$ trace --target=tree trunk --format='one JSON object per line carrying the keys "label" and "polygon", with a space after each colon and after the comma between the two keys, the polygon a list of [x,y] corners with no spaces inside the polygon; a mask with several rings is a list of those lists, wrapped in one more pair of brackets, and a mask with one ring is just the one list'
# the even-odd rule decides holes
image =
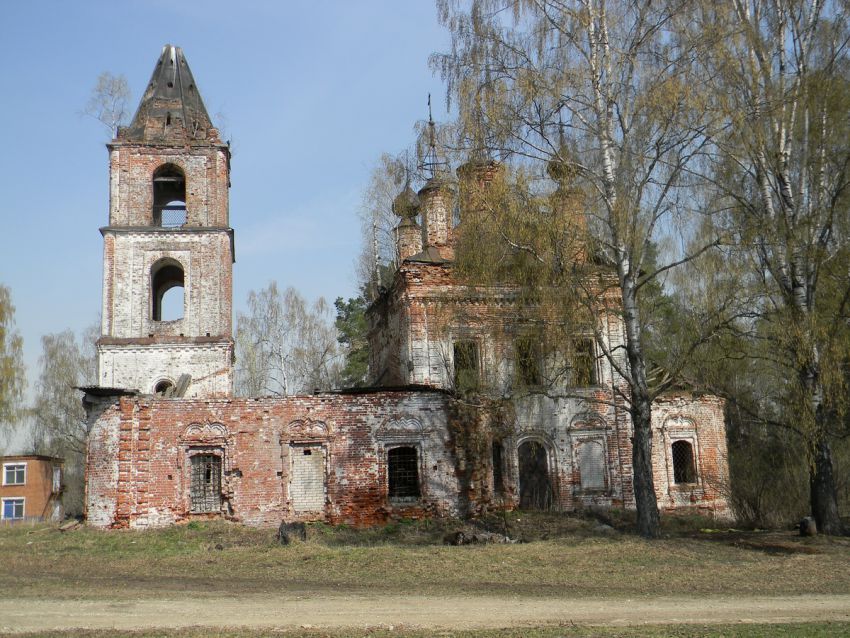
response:
{"label": "tree trunk", "polygon": [[819,533],[831,535],[839,535],[844,532],[842,523],[839,516],[837,502],[837,493],[833,469],[831,449],[825,435],[821,434],[820,439],[814,444],[812,452],[814,457],[810,472],[810,489],[811,511],[816,523]]}
{"label": "tree trunk", "polygon": [[645,538],[658,538],[660,534],[660,522],[654,485],[652,457],[651,398],[648,390],[645,361],[643,357],[638,304],[633,280],[623,272],[621,276],[621,283],[626,342],[625,346],[629,362],[631,403],[630,413],[632,418],[634,433],[632,439],[633,485],[637,513],[638,533]]}
{"label": "tree trunk", "polygon": [[827,417],[823,402],[823,389],[819,375],[820,361],[817,348],[813,348],[809,355],[811,363],[803,368],[800,373],[801,382],[806,394],[805,398],[812,411],[814,422],[810,440],[810,501],[811,513],[816,522],[819,534],[838,535],[843,534],[843,526],[839,516],[837,502],[837,492],[832,460],[832,455],[827,433]]}
{"label": "tree trunk", "polygon": [[632,395],[632,407],[631,412],[634,430],[634,435],[632,439],[633,485],[636,505],[638,532],[643,538],[658,538],[660,534],[660,522],[654,486],[652,456],[651,403],[647,397],[640,398]]}

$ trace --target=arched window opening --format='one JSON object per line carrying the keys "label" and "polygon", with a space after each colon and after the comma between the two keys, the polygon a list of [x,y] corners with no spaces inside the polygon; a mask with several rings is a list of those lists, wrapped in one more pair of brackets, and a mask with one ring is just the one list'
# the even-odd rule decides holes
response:
{"label": "arched window opening", "polygon": [[674,483],[680,484],[697,483],[696,470],[692,444],[687,441],[682,440],[672,443],[672,456],[674,475]]}
{"label": "arched window opening", "polygon": [[580,476],[580,482],[582,490],[601,490],[605,489],[605,481],[606,467],[604,449],[601,441],[584,441],[578,448],[578,461]]}
{"label": "arched window opening", "polygon": [[549,472],[548,454],[545,446],[537,441],[526,441],[520,445],[518,450],[519,474],[520,508],[527,509],[547,510],[551,508],[553,503],[553,495]]}
{"label": "arched window opening", "polygon": [[417,449],[413,447],[398,447],[389,450],[387,454],[388,474],[388,495],[390,499],[397,500],[418,499],[420,494],[418,459]]}
{"label": "arched window opening", "polygon": [[153,177],[153,225],[163,227],[179,227],[185,225],[187,217],[186,203],[186,192],[185,175],[180,168],[172,164],[165,164],[156,170]]}
{"label": "arched window opening", "polygon": [[180,264],[172,259],[164,259],[154,264],[151,273],[152,307],[152,320],[157,321],[172,321],[182,319],[184,312],[184,273]]}
{"label": "arched window opening", "polygon": [[172,396],[174,391],[175,386],[169,379],[164,379],[159,381],[155,384],[154,391],[155,395],[167,398]]}

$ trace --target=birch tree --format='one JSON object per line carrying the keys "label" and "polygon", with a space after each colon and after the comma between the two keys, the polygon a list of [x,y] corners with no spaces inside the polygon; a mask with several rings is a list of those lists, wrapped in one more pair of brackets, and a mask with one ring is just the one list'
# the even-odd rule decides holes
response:
{"label": "birch tree", "polygon": [[[715,237],[698,243],[692,233],[694,170],[707,143],[700,77],[695,74],[696,43],[673,30],[693,7],[693,3],[628,0],[476,0],[463,4],[456,0],[438,0],[439,15],[452,34],[452,51],[432,58],[448,84],[448,96],[457,104],[467,145],[479,157],[488,153],[532,170],[543,162],[565,168],[585,194],[590,233],[586,240],[595,261],[608,266],[619,298],[616,310],[624,328],[623,351],[602,350],[627,387],[621,398],[627,405],[634,427],[632,463],[639,532],[646,537],[658,537],[660,528],[652,471],[651,405],[654,399],[675,381],[678,364],[658,376],[649,368],[645,348],[646,317],[642,316],[642,299],[650,286],[678,266],[698,257],[717,244]],[[683,350],[689,356],[709,334],[705,331]],[[668,246],[664,258],[653,264],[654,245]],[[600,286],[590,286],[593,299],[600,299]],[[707,326],[718,325],[714,316],[701,322]],[[547,260],[546,256],[532,254],[532,260]],[[529,244],[513,242],[520,251]]]}
{"label": "birch tree", "polygon": [[268,287],[258,292],[250,291],[248,298],[249,313],[237,315],[236,345],[237,349],[236,378],[236,393],[242,396],[282,396],[330,389],[339,386],[341,359],[331,308],[322,297],[311,305],[293,288],[288,288],[281,294],[275,282],[271,282]]}
{"label": "birch tree", "polygon": [[65,479],[66,491],[63,497],[64,504],[69,513],[82,513],[83,507],[84,477],[88,427],[81,394],[76,387],[97,383],[95,343],[100,331],[99,322],[87,328],[79,338],[70,330],[42,336],[42,353],[39,360],[39,373],[31,415],[32,428],[30,434],[31,446],[36,452],[65,458]]}
{"label": "birch tree", "polygon": [[848,194],[850,155],[848,113],[850,106],[850,65],[847,48],[850,33],[846,3],[827,0],[735,0],[703,11],[698,27],[702,33],[724,34],[706,59],[705,75],[713,78],[714,104],[725,126],[716,136],[715,184],[729,199],[728,223],[750,255],[751,276],[761,289],[757,340],[768,341],[774,384],[784,406],[779,425],[798,432],[810,470],[810,506],[820,532],[841,533],[830,441],[847,433],[847,362],[850,358],[850,258],[848,254],[850,201]]}
{"label": "birch tree", "polygon": [[23,362],[23,341],[16,327],[14,317],[15,308],[12,302],[9,288],[0,284],[0,424],[7,426],[14,425],[20,415],[20,404],[22,400],[25,383],[25,370]]}

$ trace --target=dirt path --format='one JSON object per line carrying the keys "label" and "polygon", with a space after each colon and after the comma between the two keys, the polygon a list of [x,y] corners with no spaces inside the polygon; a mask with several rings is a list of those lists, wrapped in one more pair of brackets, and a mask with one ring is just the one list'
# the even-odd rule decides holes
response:
{"label": "dirt path", "polygon": [[0,632],[40,631],[78,628],[101,629],[142,629],[202,626],[219,627],[314,627],[319,628],[403,625],[407,627],[463,629],[537,625],[571,622],[581,625],[613,625],[752,622],[761,623],[850,620],[850,595],[826,595],[791,597],[736,597],[620,599],[575,599],[436,596],[354,596],[318,594],[269,596],[197,597],[160,599],[146,598],[133,601],[25,599],[0,599]]}

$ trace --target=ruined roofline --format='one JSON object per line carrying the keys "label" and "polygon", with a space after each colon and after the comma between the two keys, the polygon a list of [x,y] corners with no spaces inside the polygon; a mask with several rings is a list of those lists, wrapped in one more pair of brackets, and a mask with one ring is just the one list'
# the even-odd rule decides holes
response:
{"label": "ruined roofline", "polygon": [[221,145],[218,130],[213,126],[182,49],[167,43],[163,48],[157,63],[131,123],[126,127],[119,128],[114,144],[133,143],[164,145],[174,144],[178,145],[193,144]]}

